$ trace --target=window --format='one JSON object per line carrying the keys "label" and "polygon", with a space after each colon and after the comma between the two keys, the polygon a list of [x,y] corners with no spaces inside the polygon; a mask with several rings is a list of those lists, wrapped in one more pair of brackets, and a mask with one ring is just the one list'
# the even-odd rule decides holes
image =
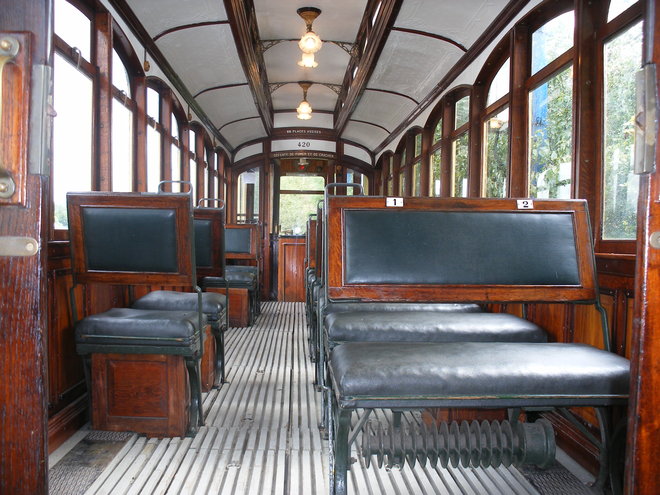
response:
{"label": "window", "polygon": [[93,142],[94,84],[95,67],[91,64],[91,22],[83,13],[64,0],[56,0],[54,4],[54,21],[55,35],[53,104],[56,115],[53,120],[52,179],[53,216],[52,223],[54,229],[66,229],[68,225],[66,206],[66,193],[70,191],[92,191]]}
{"label": "window", "polygon": [[491,105],[509,93],[510,69],[510,62],[508,58],[497,72],[490,85],[487,100],[487,106]]}
{"label": "window", "polygon": [[569,11],[554,18],[535,31],[532,37],[532,77],[529,82],[531,89],[528,97],[529,119],[528,196],[538,198],[571,198],[573,144],[572,140],[573,128],[573,68],[572,63],[573,51],[574,11]]}
{"label": "window", "polygon": [[532,91],[529,96],[530,122],[529,196],[536,198],[571,198],[572,158],[572,86],[573,72],[571,66],[558,73]]}
{"label": "window", "polygon": [[259,192],[260,172],[260,168],[254,168],[241,173],[238,178],[237,191],[237,221],[240,223],[255,223],[259,221]]}
{"label": "window", "polygon": [[628,8],[635,4],[639,0],[610,0],[607,22],[609,22],[625,11]]}
{"label": "window", "polygon": [[486,114],[483,123],[483,151],[482,196],[502,198],[508,196],[509,152],[509,109],[508,104],[509,82],[509,58],[502,65],[491,82],[488,92]]}
{"label": "window", "polygon": [[393,181],[394,176],[393,173],[393,156],[391,155],[385,160],[385,164],[387,168],[387,183],[386,192],[387,196],[393,196],[394,192]]}
{"label": "window", "polygon": [[415,135],[414,142],[414,157],[418,157],[421,156],[422,150],[422,133],[420,132]]}
{"label": "window", "polygon": [[416,162],[412,164],[412,196],[421,196],[421,160],[417,160]]}
{"label": "window", "polygon": [[112,151],[112,191],[133,191],[133,114],[132,109],[134,102],[130,99],[131,93],[128,72],[117,52],[113,49],[112,68],[113,89],[112,116],[112,135],[111,139]]}
{"label": "window", "polygon": [[441,117],[434,127],[432,149],[430,159],[430,189],[429,194],[433,197],[439,197],[441,194],[441,164],[442,152],[441,148],[442,142],[442,135],[443,121]]}
{"label": "window", "polygon": [[[280,177],[280,190],[279,217],[280,233],[284,235],[300,235],[304,233],[309,215],[317,212],[317,206],[319,201],[323,200],[323,193],[325,182],[323,177],[308,175]],[[354,173],[350,169],[347,173],[347,178]]]}
{"label": "window", "polygon": [[431,156],[431,182],[430,180],[431,188],[431,196],[438,197],[441,195],[441,158],[442,154],[440,148],[436,149]]}
{"label": "window", "polygon": [[[172,139],[171,146],[171,175],[172,181],[178,181],[182,180],[181,171],[181,160],[182,156],[180,135],[178,118],[177,119],[175,114],[172,114],[171,121],[171,135]],[[181,188],[179,184],[172,184],[172,192],[180,192]]]}
{"label": "window", "polygon": [[455,107],[455,128],[458,128],[468,123],[469,119],[469,108],[470,100],[469,96],[465,96],[456,102]]}
{"label": "window", "polygon": [[54,31],[68,46],[73,48],[79,52],[82,59],[91,61],[91,21],[80,11],[65,0],[55,0],[54,5]]}
{"label": "window", "polygon": [[507,196],[507,185],[509,165],[509,111],[507,106],[502,111],[494,115],[487,120],[485,124],[485,139],[484,143],[485,151],[485,159],[484,164],[485,168],[483,194],[486,197],[493,197],[502,198]]}
{"label": "window", "polygon": [[147,191],[156,192],[161,178],[161,144],[160,121],[161,96],[155,89],[149,87],[147,90],[147,114],[148,118],[147,135]]}
{"label": "window", "polygon": [[468,193],[467,183],[468,179],[468,135],[467,131],[462,133],[459,137],[453,140],[452,145],[452,161],[453,165],[452,176],[452,197],[467,197]]}
{"label": "window", "polygon": [[469,113],[470,95],[459,98],[453,106],[454,110],[454,129],[451,135],[451,148],[452,152],[451,159],[451,197],[468,197],[468,191],[469,144],[469,136],[468,132],[469,122]]}
{"label": "window", "polygon": [[633,174],[635,96],[635,73],[642,63],[642,23],[638,22],[605,43],[603,53],[604,60],[603,185],[603,205],[602,238],[608,240],[636,239],[637,202],[639,189],[639,177]]}
{"label": "window", "polygon": [[541,69],[557,58],[573,46],[574,28],[574,11],[569,11],[552,19],[543,26],[535,31],[532,36],[532,74],[536,74]]}
{"label": "window", "polygon": [[71,191],[92,191],[92,149],[93,81],[89,76],[78,69],[57,52],[54,58],[54,107],[56,114],[53,126],[53,183],[54,229],[66,229],[68,225],[66,205],[66,192]]}

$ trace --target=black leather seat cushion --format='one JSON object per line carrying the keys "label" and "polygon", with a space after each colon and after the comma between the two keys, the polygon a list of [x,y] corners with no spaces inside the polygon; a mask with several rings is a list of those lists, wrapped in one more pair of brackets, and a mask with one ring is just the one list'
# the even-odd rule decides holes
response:
{"label": "black leather seat cushion", "polygon": [[421,303],[399,302],[395,303],[391,302],[329,302],[324,309],[325,314],[348,312],[382,312],[397,311],[416,312],[420,311],[433,312],[450,312],[473,313],[481,312],[482,310],[480,306],[476,304],[452,303]]}
{"label": "black leather seat cushion", "polygon": [[77,344],[127,346],[164,346],[183,347],[198,346],[199,341],[198,320],[198,312],[147,310],[129,308],[114,308],[104,312],[86,317],[76,324],[75,335]]}
{"label": "black leather seat cushion", "polygon": [[325,317],[325,328],[328,340],[335,343],[348,342],[494,342],[547,342],[547,334],[542,328],[531,322],[513,315],[504,313],[463,313],[423,311],[397,311],[379,312],[359,311],[361,312],[331,313]]}
{"label": "black leather seat cushion", "polygon": [[225,279],[230,288],[244,288],[250,290],[256,290],[257,284],[257,280],[255,276],[248,272],[242,272],[240,271],[231,273],[227,272],[225,277],[204,277],[202,280],[202,288],[213,287],[225,288]]}
{"label": "black leather seat cushion", "polygon": [[532,403],[537,399],[571,403],[569,398],[585,397],[597,404],[600,397],[627,396],[629,385],[629,361],[615,354],[582,344],[550,343],[501,343],[469,342],[462,343],[349,343],[340,345],[333,351],[330,364],[335,393],[342,400],[366,398],[402,398],[406,399],[453,398],[505,399],[514,402],[518,399]]}
{"label": "black leather seat cushion", "polygon": [[[153,291],[133,302],[132,308],[138,309],[155,310],[192,311],[197,311],[198,299],[197,293],[191,293],[172,291]],[[202,293],[202,311],[206,316],[209,322],[213,322],[222,319],[227,305],[225,295],[217,293]]]}
{"label": "black leather seat cushion", "polygon": [[246,272],[251,273],[256,277],[258,273],[258,267],[254,266],[240,265],[226,265],[225,270],[226,274],[227,273]]}

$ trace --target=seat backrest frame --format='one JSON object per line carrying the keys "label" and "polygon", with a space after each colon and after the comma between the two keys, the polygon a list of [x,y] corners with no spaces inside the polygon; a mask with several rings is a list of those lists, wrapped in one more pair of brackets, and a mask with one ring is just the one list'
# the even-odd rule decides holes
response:
{"label": "seat backrest frame", "polygon": [[[522,206],[514,199],[413,198],[402,198],[403,206],[387,207],[386,197],[362,196],[327,196],[324,228],[326,249],[324,265],[327,301],[351,300],[357,301],[464,302],[490,303],[525,302],[575,302],[598,303],[598,291],[591,233],[586,202],[582,200],[527,200]],[[351,211],[372,211],[382,215],[404,211],[442,212],[503,213],[519,215],[535,214],[550,215],[567,215],[571,218],[579,282],[566,285],[523,285],[511,283],[498,284],[494,283],[487,284],[461,283],[454,280],[452,284],[434,283],[409,283],[405,284],[379,283],[352,283],[347,275],[347,266],[351,265],[347,248],[347,239],[351,236],[350,227],[347,217]],[[418,259],[417,263],[424,263],[425,259]],[[532,208],[520,208],[531,204]],[[478,238],[471,242],[481,242]]]}
{"label": "seat backrest frame", "polygon": [[[123,285],[159,285],[189,287],[194,288],[196,284],[196,275],[192,213],[190,195],[183,193],[135,193],[87,192],[85,193],[67,193],[67,199],[71,248],[72,270],[75,283],[93,283]],[[164,232],[174,244],[168,248],[174,257],[166,270],[151,267],[140,270],[140,260],[131,260],[131,269],[95,266],[88,251],[93,250],[85,234],[90,228],[85,219],[99,212],[111,212],[110,219],[106,222],[109,231],[104,234],[111,238],[114,234],[131,237],[131,227],[122,214],[141,213],[145,218],[162,213],[172,215],[173,221],[163,225],[168,231],[171,227],[172,232]],[[150,237],[139,237],[140,241],[149,243],[159,241]],[[156,244],[152,246],[141,246],[145,249],[158,249]],[[130,252],[131,246],[127,246],[125,251]]]}

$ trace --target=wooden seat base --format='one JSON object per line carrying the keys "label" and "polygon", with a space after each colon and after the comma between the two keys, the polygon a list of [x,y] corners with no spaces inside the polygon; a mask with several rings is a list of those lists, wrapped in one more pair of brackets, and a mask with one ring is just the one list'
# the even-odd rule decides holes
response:
{"label": "wooden seat base", "polygon": [[94,429],[117,431],[132,431],[152,437],[180,437],[185,435],[189,421],[190,395],[186,365],[183,357],[174,355],[136,354],[91,354],[92,410],[92,424]]}
{"label": "wooden seat base", "polygon": [[[229,326],[234,327],[246,327],[252,325],[252,310],[250,300],[249,290],[241,288],[229,288]],[[206,287],[206,292],[216,292],[224,294],[225,288]]]}

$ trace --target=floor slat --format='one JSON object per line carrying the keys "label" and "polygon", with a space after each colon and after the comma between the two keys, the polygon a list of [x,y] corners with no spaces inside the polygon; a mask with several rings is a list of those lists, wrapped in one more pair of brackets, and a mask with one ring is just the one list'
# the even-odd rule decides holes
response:
{"label": "floor slat", "polygon": [[[134,436],[88,490],[89,494],[113,493],[144,494],[246,494],[311,495],[328,493],[327,441],[323,440],[318,429],[320,414],[320,396],[313,385],[314,367],[309,360],[307,335],[303,303],[264,302],[262,306],[263,312],[251,328],[229,328],[226,337],[227,383],[203,396],[206,423],[194,438],[152,439]],[[445,469],[418,465],[413,469],[407,466],[402,469],[379,469],[374,456],[367,470],[357,450],[359,438],[350,455],[360,461],[352,464],[349,479],[349,494],[431,494],[538,493],[516,469]],[[368,420],[389,423],[391,414],[377,411]],[[405,413],[404,420],[410,422],[422,421],[418,413]]]}

